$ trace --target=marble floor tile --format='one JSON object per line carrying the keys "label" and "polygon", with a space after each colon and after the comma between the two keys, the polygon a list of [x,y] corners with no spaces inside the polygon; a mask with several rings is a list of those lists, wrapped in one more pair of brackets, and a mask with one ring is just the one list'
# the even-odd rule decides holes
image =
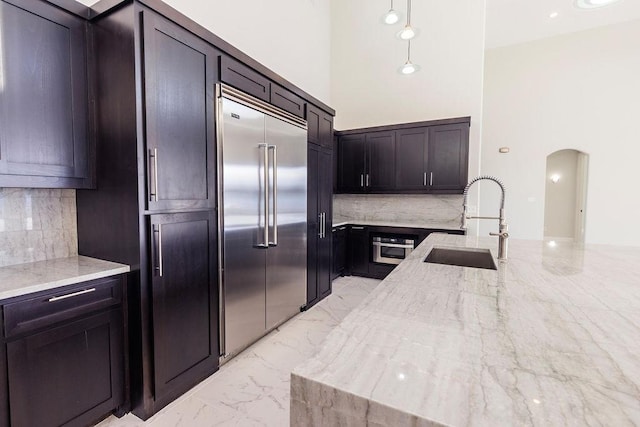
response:
{"label": "marble floor tile", "polygon": [[333,294],[307,311],[296,316],[263,338],[221,367],[217,373],[205,380],[145,422],[130,414],[120,419],[112,416],[100,423],[98,427],[175,427],[179,426],[198,427],[221,426],[289,426],[289,386],[291,370],[314,354],[328,333],[379,284],[379,280],[351,276],[336,279],[333,283]]}

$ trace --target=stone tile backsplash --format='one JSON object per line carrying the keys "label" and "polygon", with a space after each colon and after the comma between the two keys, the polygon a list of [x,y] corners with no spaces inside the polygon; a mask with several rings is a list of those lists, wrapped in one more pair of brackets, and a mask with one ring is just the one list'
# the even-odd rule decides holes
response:
{"label": "stone tile backsplash", "polygon": [[372,221],[425,224],[432,223],[442,225],[450,224],[454,228],[459,226],[461,218],[463,195],[408,195],[392,194],[388,195],[382,194],[359,195],[351,194],[334,194],[333,214],[334,220],[349,221]]}
{"label": "stone tile backsplash", "polygon": [[74,256],[78,253],[77,242],[76,196],[75,190],[43,189],[0,188],[0,266],[11,265],[56,258]]}

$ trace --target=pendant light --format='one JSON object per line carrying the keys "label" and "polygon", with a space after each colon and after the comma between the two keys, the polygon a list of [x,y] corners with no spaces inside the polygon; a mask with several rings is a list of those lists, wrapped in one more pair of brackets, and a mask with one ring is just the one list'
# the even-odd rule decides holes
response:
{"label": "pendant light", "polygon": [[383,22],[386,24],[391,25],[395,24],[399,21],[400,17],[397,11],[394,10],[393,5],[393,0],[391,0],[390,10],[383,16]]}
{"label": "pendant light", "polygon": [[411,25],[411,0],[407,0],[407,22],[404,28],[398,33],[398,37],[404,40],[410,40],[416,36],[416,31]]}
{"label": "pendant light", "polygon": [[420,69],[419,65],[412,63],[410,58],[411,48],[411,40],[408,40],[408,54],[406,63],[399,69],[399,72],[404,75],[409,75],[414,73]]}

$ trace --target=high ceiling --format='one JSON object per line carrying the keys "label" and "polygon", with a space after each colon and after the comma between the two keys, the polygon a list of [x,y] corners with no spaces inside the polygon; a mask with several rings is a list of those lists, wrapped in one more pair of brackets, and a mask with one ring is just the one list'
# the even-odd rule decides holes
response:
{"label": "high ceiling", "polygon": [[[486,25],[486,36],[485,45],[487,49],[521,43],[529,41],[588,29],[600,26],[613,24],[636,19],[640,19],[640,0],[621,0],[616,3],[596,9],[585,10],[577,8],[574,0],[487,0]],[[552,12],[559,14],[554,18],[549,17]]]}

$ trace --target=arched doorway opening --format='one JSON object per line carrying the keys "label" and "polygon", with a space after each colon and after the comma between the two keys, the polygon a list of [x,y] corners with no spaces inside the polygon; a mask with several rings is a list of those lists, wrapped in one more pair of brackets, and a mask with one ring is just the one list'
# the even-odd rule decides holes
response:
{"label": "arched doorway opening", "polygon": [[588,178],[588,154],[574,149],[563,149],[547,155],[546,170],[544,229],[545,240],[552,241],[557,240],[584,243],[585,237],[586,202]]}

